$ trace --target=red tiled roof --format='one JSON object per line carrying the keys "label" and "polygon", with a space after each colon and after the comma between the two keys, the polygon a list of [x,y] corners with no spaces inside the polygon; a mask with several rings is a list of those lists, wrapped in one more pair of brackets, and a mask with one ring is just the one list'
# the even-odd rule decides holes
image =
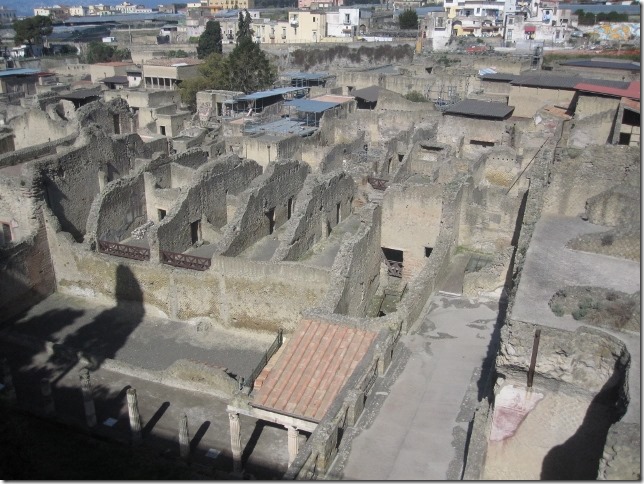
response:
{"label": "red tiled roof", "polygon": [[576,90],[618,97],[625,97],[635,99],[640,99],[640,82],[634,80],[626,89],[622,89],[593,84],[591,83],[579,83],[574,86]]}
{"label": "red tiled roof", "polygon": [[251,405],[311,421],[318,422],[322,419],[331,404],[367,351],[376,337],[376,333],[318,321],[303,320],[285,346],[273,369],[265,368],[267,375],[260,374],[259,379],[266,378],[261,387],[257,392]]}
{"label": "red tiled roof", "polygon": [[622,98],[622,102],[624,106],[639,113],[640,111],[640,101],[626,98]]}

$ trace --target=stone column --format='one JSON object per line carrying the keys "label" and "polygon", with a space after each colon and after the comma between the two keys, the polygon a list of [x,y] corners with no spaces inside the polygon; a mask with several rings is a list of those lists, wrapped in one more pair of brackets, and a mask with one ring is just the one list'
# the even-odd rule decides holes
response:
{"label": "stone column", "polygon": [[8,362],[7,358],[3,358],[1,363],[2,367],[4,390],[6,395],[10,402],[16,402],[16,396],[15,389],[13,383],[11,371]]}
{"label": "stone column", "polygon": [[187,415],[183,413],[180,419],[179,432],[179,436],[180,456],[185,459],[188,459],[190,454],[190,446]]}
{"label": "stone column", "polygon": [[97,422],[94,400],[93,399],[92,389],[89,370],[86,368],[80,369],[79,375],[84,405],[86,420],[88,427],[92,428],[96,426]]}
{"label": "stone column", "polygon": [[289,457],[288,464],[289,468],[297,456],[298,450],[298,428],[291,426],[286,426],[288,433],[288,451]]}
{"label": "stone column", "polygon": [[132,437],[132,442],[135,444],[140,444],[142,440],[141,427],[141,421],[138,406],[136,390],[131,388],[127,390],[127,401],[129,418]]}
{"label": "stone column", "polygon": [[52,395],[52,391],[50,382],[44,377],[41,381],[41,392],[43,399],[43,408],[46,415],[53,415],[55,412],[55,408],[54,401]]}
{"label": "stone column", "polygon": [[242,464],[241,460],[242,454],[241,439],[241,435],[239,417],[238,413],[229,412],[229,418],[231,442],[232,455],[233,459],[233,472],[238,473],[242,471]]}

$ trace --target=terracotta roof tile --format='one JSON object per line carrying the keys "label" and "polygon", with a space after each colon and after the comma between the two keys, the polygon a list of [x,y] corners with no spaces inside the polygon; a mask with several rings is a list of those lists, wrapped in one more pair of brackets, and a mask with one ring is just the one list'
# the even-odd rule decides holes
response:
{"label": "terracotta roof tile", "polygon": [[267,367],[258,378],[264,382],[254,395],[254,400],[251,404],[308,420],[319,421],[323,416],[375,339],[376,333],[318,321],[303,320],[285,346],[279,358],[271,368]]}

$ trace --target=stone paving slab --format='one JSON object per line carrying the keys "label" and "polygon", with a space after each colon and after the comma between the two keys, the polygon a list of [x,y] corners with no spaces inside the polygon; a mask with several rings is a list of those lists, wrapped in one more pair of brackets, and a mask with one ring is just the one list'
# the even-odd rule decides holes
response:
{"label": "stone paving slab", "polygon": [[345,480],[434,480],[459,479],[462,468],[467,423],[462,421],[462,407],[477,400],[478,385],[472,385],[473,369],[482,366],[487,355],[498,313],[496,304],[471,301],[466,298],[435,296],[430,300],[431,305],[418,330],[401,337],[401,351],[409,354],[409,359],[395,378],[384,401],[376,412],[366,409],[358,423],[348,456],[342,460],[342,469],[334,469],[333,473]]}

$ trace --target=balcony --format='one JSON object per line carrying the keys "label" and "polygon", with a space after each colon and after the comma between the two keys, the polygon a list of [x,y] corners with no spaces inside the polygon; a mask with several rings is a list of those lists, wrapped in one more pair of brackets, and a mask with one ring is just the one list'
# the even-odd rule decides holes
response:
{"label": "balcony", "polygon": [[352,20],[348,19],[345,18],[343,22],[344,25],[351,25],[351,21]]}
{"label": "balcony", "polygon": [[299,25],[299,20],[296,18],[292,18],[290,21],[290,25],[293,27],[298,27]]}

